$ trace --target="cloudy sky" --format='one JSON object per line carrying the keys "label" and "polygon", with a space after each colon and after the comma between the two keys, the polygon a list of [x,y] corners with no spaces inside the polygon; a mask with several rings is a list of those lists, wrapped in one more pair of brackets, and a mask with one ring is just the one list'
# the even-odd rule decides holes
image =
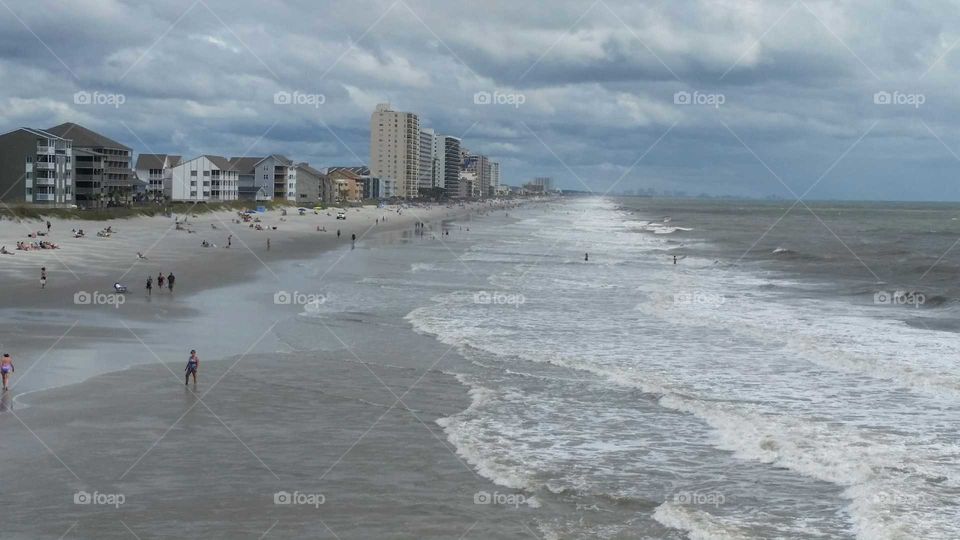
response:
{"label": "cloudy sky", "polygon": [[[811,0],[754,2],[749,0],[478,2],[399,0],[335,2],[300,0],[172,0],[151,3],[132,0],[0,0],[0,130],[74,121],[127,143],[138,152],[239,155],[284,154],[320,167],[365,163],[369,154],[369,116],[376,103],[389,100],[396,109],[419,113],[423,125],[464,139],[466,147],[501,161],[503,181],[516,185],[534,176],[551,175],[560,187],[598,191],[655,188],[701,193],[820,199],[960,200],[960,108],[957,97],[960,60],[960,4],[935,1],[882,0],[834,2]],[[277,92],[289,94],[291,103],[276,103]]]}

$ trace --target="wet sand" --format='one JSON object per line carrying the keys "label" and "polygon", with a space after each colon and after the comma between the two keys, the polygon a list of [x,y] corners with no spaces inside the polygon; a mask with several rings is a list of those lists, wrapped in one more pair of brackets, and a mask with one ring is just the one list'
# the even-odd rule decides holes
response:
{"label": "wet sand", "polygon": [[[271,298],[278,291],[330,291],[331,298],[348,291],[351,280],[369,270],[345,240],[315,232],[315,225],[305,221],[304,230],[272,239],[270,250],[229,249],[193,247],[201,238],[173,231],[165,235],[131,274],[144,275],[172,267],[179,278],[173,295],[155,290],[151,299],[135,289],[121,306],[74,304],[76,290],[99,290],[116,271],[126,270],[125,245],[104,265],[65,260],[79,280],[61,267],[45,291],[10,267],[2,296],[0,347],[13,353],[18,366],[13,389],[0,400],[2,538],[513,538],[534,536],[530,505],[475,504],[476,497],[499,490],[460,460],[435,421],[470,406],[464,387],[437,365],[463,359],[431,338],[412,333],[402,321],[403,309],[351,311],[317,321],[296,317],[302,306],[277,305]],[[373,229],[357,218],[342,226],[345,235],[363,235],[357,250],[412,240],[413,221],[421,220],[438,229],[442,219],[465,217],[470,210],[439,209],[388,215],[388,225]],[[187,348],[199,347],[202,361],[199,385],[184,386],[182,377]],[[249,244],[262,235],[237,229]],[[284,493],[305,504],[283,504]],[[307,262],[316,266],[303,276]]]}

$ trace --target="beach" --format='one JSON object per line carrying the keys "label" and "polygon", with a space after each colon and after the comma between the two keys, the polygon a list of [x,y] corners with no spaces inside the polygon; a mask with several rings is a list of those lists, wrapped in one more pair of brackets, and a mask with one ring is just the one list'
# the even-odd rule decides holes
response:
{"label": "beach", "polygon": [[[416,242],[439,244],[446,219],[470,220],[496,205],[349,209],[346,220],[336,220],[336,210],[321,215],[269,212],[260,218],[269,232],[234,223],[235,213],[188,215],[189,231],[176,229],[173,218],[145,218],[81,223],[52,220],[50,239],[62,249],[24,252],[4,257],[2,349],[12,353],[17,367],[10,392],[4,394],[0,422],[6,458],[19,467],[4,469],[5,537],[26,538],[90,538],[127,537],[136,526],[145,537],[259,537],[269,529],[274,537],[325,536],[328,519],[341,537],[403,537],[400,522],[412,515],[429,516],[427,530],[442,538],[467,519],[445,510],[446,494],[430,490],[430,476],[456,478],[466,501],[493,485],[477,476],[452,453],[434,420],[467,407],[468,399],[456,379],[429,368],[435,360],[455,354],[426,337],[412,335],[416,358],[395,354],[402,343],[376,343],[369,321],[304,325],[301,310],[322,307],[361,313],[363,308],[348,298],[351,281],[372,271],[357,255]],[[75,303],[76,292],[109,295],[114,280],[130,286],[122,303]],[[190,347],[198,349],[203,364],[196,389],[182,385],[183,365]],[[323,505],[276,505],[274,495],[285,492],[320,494]],[[177,275],[175,291],[142,288],[147,278],[161,271]],[[122,493],[123,503],[106,512],[93,494]],[[3,223],[4,243],[23,238],[11,222]],[[492,530],[520,532],[522,524],[503,525],[493,518]],[[359,518],[385,514],[396,518],[357,525]],[[39,269],[44,264],[50,276],[46,289],[39,289]],[[97,238],[90,233],[109,226],[115,231],[110,238]],[[88,236],[77,240],[63,230],[83,228]],[[397,436],[412,432],[409,445],[395,446]],[[77,504],[73,496],[87,493],[94,504]],[[26,231],[45,223],[16,223]],[[373,311],[378,319],[395,324],[386,314]],[[447,240],[465,234],[458,225]],[[217,247],[200,247],[204,239]]]}
{"label": "beach", "polygon": [[[121,306],[75,304],[60,271],[42,293],[36,278],[15,281],[14,305],[3,309],[3,349],[12,351],[18,368],[0,414],[5,538],[546,538],[670,539],[699,538],[955,538],[957,374],[955,289],[949,277],[960,260],[949,253],[939,260],[922,258],[911,246],[937,229],[943,253],[952,241],[957,207],[815,205],[862,258],[846,257],[844,245],[826,243],[812,216],[785,216],[787,227],[756,240],[785,210],[776,203],[584,198],[531,203],[515,208],[468,207],[405,211],[356,242],[317,239],[314,222],[258,251],[196,247],[201,233],[170,232],[173,244],[155,253],[193,254],[142,272],[174,269],[178,277],[175,293],[133,291]],[[883,301],[882,291],[923,291],[922,306]],[[182,384],[190,348],[202,358],[198,385]],[[110,278],[77,262],[85,286]],[[924,284],[911,281],[916,266],[935,265]],[[61,302],[33,305],[34,296],[57,293]],[[900,243],[889,243],[888,223],[899,228]],[[263,235],[238,233],[250,246]],[[878,283],[863,265],[887,279]],[[849,231],[877,231],[854,238]]]}

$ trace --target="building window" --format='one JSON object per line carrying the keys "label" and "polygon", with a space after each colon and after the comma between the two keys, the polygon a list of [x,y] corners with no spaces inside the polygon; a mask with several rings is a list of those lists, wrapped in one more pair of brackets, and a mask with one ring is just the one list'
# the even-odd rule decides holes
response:
{"label": "building window", "polygon": [[196,177],[197,175],[197,171],[192,169],[191,174],[192,177]]}

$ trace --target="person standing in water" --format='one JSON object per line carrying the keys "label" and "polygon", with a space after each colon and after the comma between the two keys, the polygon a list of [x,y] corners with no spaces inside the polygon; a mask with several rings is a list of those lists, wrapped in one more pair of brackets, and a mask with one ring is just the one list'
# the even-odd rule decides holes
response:
{"label": "person standing in water", "polygon": [[46,285],[47,277],[46,267],[42,267],[41,270],[41,279],[40,277],[41,288],[44,289]]}
{"label": "person standing in water", "polygon": [[172,295],[174,287],[175,281],[175,277],[173,273],[171,272],[168,276],[167,281],[168,285],[168,289]]}
{"label": "person standing in water", "polygon": [[585,253],[584,261],[587,262],[589,261],[589,254],[587,253]]}
{"label": "person standing in water", "polygon": [[198,384],[197,383],[197,374],[199,366],[199,358],[196,353],[196,350],[191,350],[189,359],[185,368],[185,385],[188,385],[190,377],[192,374],[194,385]]}
{"label": "person standing in water", "polygon": [[673,264],[676,265],[677,263],[677,256],[675,255],[673,255]]}
{"label": "person standing in water", "polygon": [[0,358],[0,375],[2,375],[2,390],[9,390],[8,381],[10,376],[15,370],[12,359],[8,353],[4,353],[2,358]]}
{"label": "person standing in water", "polygon": [[165,279],[161,271],[159,274],[158,272],[157,283],[158,289],[162,290],[164,286],[164,283]]}
{"label": "person standing in water", "polygon": [[147,278],[145,289],[146,287],[147,296],[152,296],[153,281],[152,277],[148,276],[148,280]]}

